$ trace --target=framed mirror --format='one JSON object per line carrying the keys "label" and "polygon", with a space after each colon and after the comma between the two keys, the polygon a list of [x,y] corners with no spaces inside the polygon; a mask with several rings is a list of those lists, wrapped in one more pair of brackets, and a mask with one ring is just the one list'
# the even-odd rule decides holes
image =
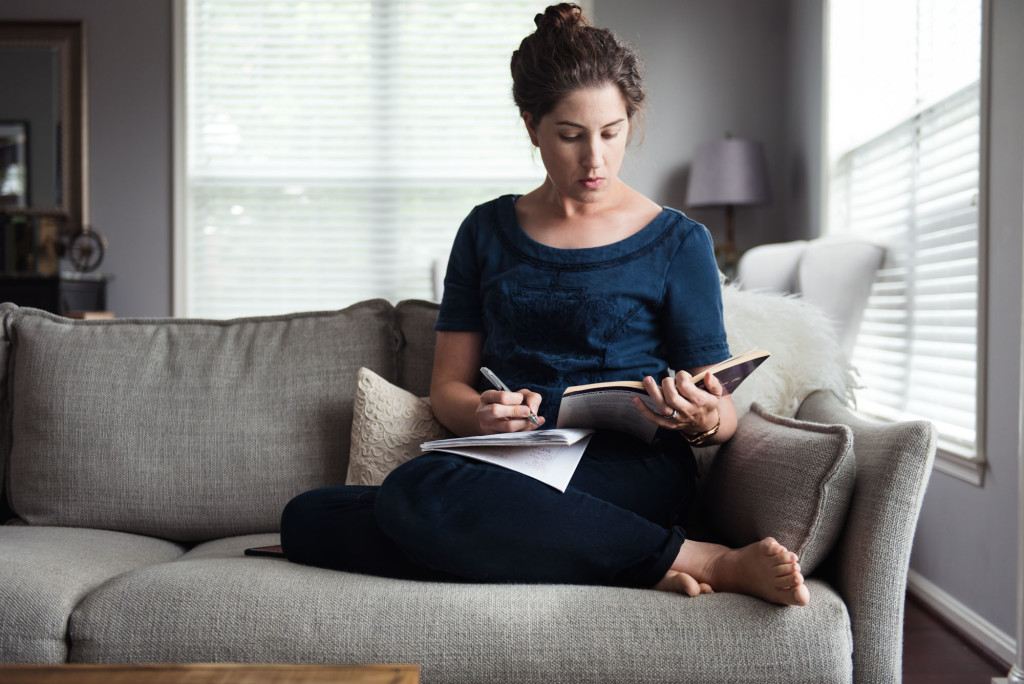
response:
{"label": "framed mirror", "polygon": [[51,215],[59,217],[67,230],[73,230],[88,223],[86,155],[86,88],[84,54],[84,34],[81,22],[43,22],[0,21],[0,212]]}

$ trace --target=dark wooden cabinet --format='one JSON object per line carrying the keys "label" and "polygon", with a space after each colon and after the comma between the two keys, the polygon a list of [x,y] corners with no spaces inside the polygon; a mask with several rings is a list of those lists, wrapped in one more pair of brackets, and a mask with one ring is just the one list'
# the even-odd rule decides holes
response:
{"label": "dark wooden cabinet", "polygon": [[75,311],[105,311],[107,307],[107,276],[90,274],[64,274],[56,276],[0,276],[0,302],[11,302],[20,306],[42,309],[60,315]]}

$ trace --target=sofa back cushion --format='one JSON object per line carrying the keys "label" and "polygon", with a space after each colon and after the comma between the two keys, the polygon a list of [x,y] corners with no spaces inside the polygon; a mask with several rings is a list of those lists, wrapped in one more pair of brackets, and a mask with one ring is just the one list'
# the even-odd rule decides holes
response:
{"label": "sofa back cushion", "polygon": [[310,488],[345,482],[356,371],[365,365],[389,380],[397,379],[397,339],[393,306],[375,299],[340,311],[230,320],[142,319],[74,322],[31,309],[6,309],[4,332],[8,348],[4,440],[9,446],[9,503],[16,514],[30,524],[97,527],[187,541],[279,530],[280,511],[291,497]]}
{"label": "sofa back cushion", "polygon": [[405,300],[396,305],[397,323],[402,340],[398,360],[398,385],[419,397],[428,396],[434,356],[435,338],[434,326],[439,312],[439,304],[420,300]]}

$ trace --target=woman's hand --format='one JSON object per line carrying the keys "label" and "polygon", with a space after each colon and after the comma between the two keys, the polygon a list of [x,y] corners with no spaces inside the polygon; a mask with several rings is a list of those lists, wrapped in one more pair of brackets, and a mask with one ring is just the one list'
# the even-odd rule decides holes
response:
{"label": "woman's hand", "polygon": [[634,403],[647,419],[662,427],[679,431],[688,436],[696,436],[720,426],[719,433],[709,443],[723,441],[732,435],[735,428],[735,413],[730,397],[725,395],[723,385],[712,375],[707,375],[704,381],[705,389],[699,388],[692,380],[692,375],[686,371],[679,371],[672,377],[665,377],[660,385],[650,376],[644,377],[644,385],[655,406],[655,410],[651,410],[640,398],[635,398]]}
{"label": "woman's hand", "polygon": [[[538,393],[523,389],[515,392],[508,392],[496,390],[486,390],[480,396],[480,401],[476,411],[476,416],[480,426],[481,434],[527,431],[540,427],[529,420],[530,412],[537,414],[542,398]],[[546,420],[542,417],[538,417],[538,423],[542,426]]]}

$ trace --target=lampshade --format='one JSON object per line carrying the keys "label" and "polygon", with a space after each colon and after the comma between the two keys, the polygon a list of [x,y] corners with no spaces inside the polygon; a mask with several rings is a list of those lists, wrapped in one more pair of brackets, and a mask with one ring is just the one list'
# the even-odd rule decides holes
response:
{"label": "lampshade", "polygon": [[702,145],[698,148],[691,170],[686,204],[690,207],[732,205],[747,205],[767,203],[771,198],[767,167],[763,146],[757,141],[731,138],[727,138]]}

